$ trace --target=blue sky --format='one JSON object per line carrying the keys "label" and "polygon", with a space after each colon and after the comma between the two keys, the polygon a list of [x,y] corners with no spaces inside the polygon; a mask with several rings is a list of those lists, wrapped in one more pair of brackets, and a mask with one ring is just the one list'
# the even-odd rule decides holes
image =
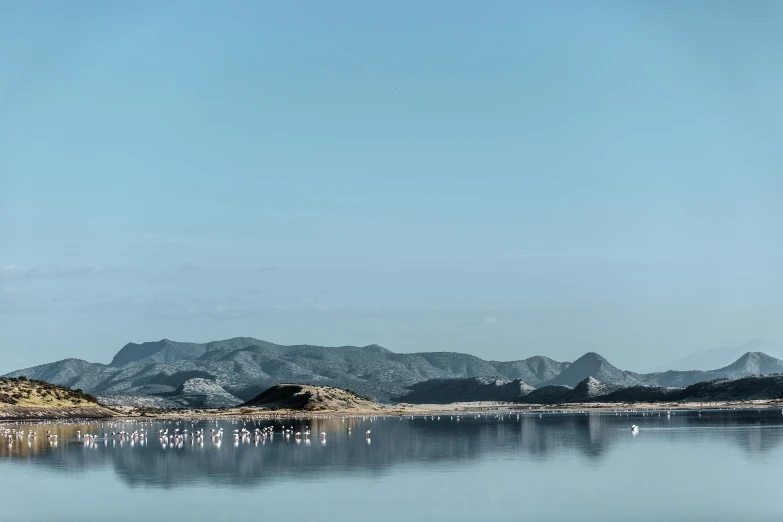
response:
{"label": "blue sky", "polygon": [[126,342],[165,339],[200,341],[247,335],[281,343],[380,344],[397,351],[456,350],[496,359],[516,359],[540,353],[568,361],[591,349],[630,369],[645,369],[690,352],[762,338],[783,340],[782,210],[783,74],[783,5],[776,2],[328,2],[0,2],[0,354],[0,372],[71,356],[105,362]]}

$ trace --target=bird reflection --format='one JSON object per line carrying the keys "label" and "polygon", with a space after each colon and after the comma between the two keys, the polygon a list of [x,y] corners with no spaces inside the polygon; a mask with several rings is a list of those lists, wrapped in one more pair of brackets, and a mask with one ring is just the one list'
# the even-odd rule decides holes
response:
{"label": "bird reflection", "polygon": [[[152,484],[167,488],[194,482],[244,486],[268,482],[280,474],[301,475],[345,473],[349,470],[381,470],[406,462],[423,462],[475,460],[494,453],[516,453],[540,459],[572,453],[587,459],[602,459],[614,448],[630,443],[638,433],[645,433],[634,444],[681,442],[685,436],[690,443],[713,440],[732,442],[748,453],[763,453],[779,447],[782,441],[783,418],[776,410],[714,411],[624,411],[597,413],[516,412],[512,414],[464,413],[440,416],[349,417],[331,416],[285,419],[280,422],[258,418],[155,420],[118,420],[89,423],[19,423],[0,426],[0,458],[29,459],[30,463],[57,472],[76,472],[112,465],[121,479],[132,485]],[[223,433],[231,434],[231,444],[222,447]],[[357,429],[365,438],[350,436]],[[311,445],[310,432],[316,440],[321,444]],[[728,426],[746,429],[717,429]]]}

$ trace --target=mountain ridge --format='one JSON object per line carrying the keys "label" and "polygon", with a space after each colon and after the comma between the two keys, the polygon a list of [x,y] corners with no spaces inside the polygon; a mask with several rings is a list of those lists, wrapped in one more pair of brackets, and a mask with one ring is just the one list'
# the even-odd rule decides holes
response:
{"label": "mountain ridge", "polygon": [[[123,397],[154,397],[156,401],[175,406],[223,407],[249,400],[270,387],[283,382],[337,387],[353,390],[376,401],[389,402],[415,391],[411,386],[429,381],[430,393],[439,386],[444,391],[457,382],[445,382],[457,379],[495,378],[510,388],[502,392],[496,390],[488,396],[517,396],[529,386],[537,389],[539,395],[564,395],[590,377],[605,385],[626,387],[649,386],[684,388],[697,382],[783,372],[783,360],[761,353],[749,352],[725,367],[708,371],[674,371],[640,374],[619,369],[596,352],[589,352],[573,362],[559,362],[540,355],[514,361],[493,361],[457,352],[396,353],[377,345],[325,347],[310,345],[280,345],[248,337],[235,338],[207,343],[182,343],[165,339],[148,343],[129,343],[122,347],[108,365],[71,358],[10,372],[8,376],[26,376],[112,398],[114,404]],[[479,393],[479,382],[464,381]]]}

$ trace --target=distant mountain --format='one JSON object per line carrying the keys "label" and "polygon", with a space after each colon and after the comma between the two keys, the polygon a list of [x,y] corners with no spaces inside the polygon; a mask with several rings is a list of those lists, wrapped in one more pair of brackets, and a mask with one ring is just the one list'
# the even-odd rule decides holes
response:
{"label": "distant mountain", "polygon": [[23,375],[33,379],[41,380],[58,385],[76,389],[80,388],[87,391],[94,391],[99,388],[101,382],[114,376],[116,372],[105,365],[71,358],[9,373],[8,377],[16,377]]}
{"label": "distant mountain", "polygon": [[559,385],[549,385],[536,389],[520,380],[511,381],[495,378],[441,379],[427,381],[410,386],[411,393],[394,399],[395,401],[416,404],[445,404],[459,402],[482,401],[505,402],[517,402],[533,404],[574,403],[588,402],[605,395],[623,389],[619,386],[603,383],[592,377],[587,377],[574,387]]}
{"label": "distant mountain", "polygon": [[520,379],[535,387],[539,386],[549,381],[561,373],[571,365],[567,362],[558,362],[543,356],[535,356],[522,360],[506,362],[499,362],[493,361],[492,364],[497,368],[497,375],[500,375],[507,379]]}
{"label": "distant mountain", "polygon": [[536,389],[521,379],[510,380],[494,377],[472,377],[474,378],[434,379],[414,384],[409,387],[410,392],[402,396],[393,398],[394,402],[400,402],[416,404],[444,404],[469,401],[492,401],[509,402],[518,401],[523,396]]}
{"label": "distant mountain", "polygon": [[663,372],[669,370],[707,370],[724,367],[744,354],[750,352],[762,352],[783,360],[783,344],[764,340],[754,340],[740,346],[724,347],[693,353],[681,359],[666,364],[656,368],[653,372]]}
{"label": "distant mountain", "polygon": [[711,402],[732,401],[771,400],[783,398],[783,375],[768,375],[764,376],[748,376],[736,379],[720,379],[692,384],[685,388],[646,387],[642,386],[621,389],[593,400],[605,402],[661,402],[666,401],[689,402]]}
{"label": "distant mountain", "polygon": [[736,401],[783,399],[783,375],[745,377],[738,379],[725,379],[696,383],[684,389],[678,395],[678,400],[689,402]]}
{"label": "distant mountain", "polygon": [[771,356],[764,353],[756,352],[750,352],[743,355],[733,363],[717,371],[725,374],[726,378],[734,379],[749,375],[764,375],[776,373],[783,373],[783,360]]}
{"label": "distant mountain", "polygon": [[547,385],[533,391],[520,399],[520,402],[524,402],[530,404],[556,404],[569,402],[568,398],[573,390],[571,387],[562,385]]}
{"label": "distant mountain", "polygon": [[640,386],[625,388],[617,388],[604,394],[598,394],[581,401],[575,401],[572,394],[559,402],[695,402],[730,402],[756,400],[773,400],[783,398],[783,374],[759,376],[748,376],[735,379],[719,379],[703,382],[698,382],[684,388],[675,388]]}
{"label": "distant mountain", "polygon": [[232,407],[243,401],[237,397],[228,392],[223,388],[214,380],[201,377],[194,377],[186,380],[172,392],[165,392],[157,394],[164,398],[172,397],[179,405],[195,408],[202,408],[209,407],[213,408]]}
{"label": "distant mountain", "polygon": [[622,388],[593,399],[596,401],[607,402],[657,402],[678,400],[682,393],[683,388],[677,388],[657,386],[640,385]]}
{"label": "distant mountain", "polygon": [[[471,355],[451,352],[434,352],[398,354],[376,345],[361,347],[325,347],[305,345],[284,346],[249,338],[235,338],[211,343],[183,343],[167,340],[140,344],[130,343],[120,350],[109,365],[71,359],[10,372],[10,376],[24,375],[75,388],[81,388],[106,398],[112,404],[120,404],[124,395],[133,403],[176,405],[185,407],[234,405],[251,399],[268,388],[282,382],[334,386],[353,390],[372,399],[387,402],[394,396],[404,395],[409,385],[432,379],[496,376],[510,380],[521,379],[537,387],[569,366],[542,356],[507,362],[487,361]],[[155,401],[137,400],[145,396],[157,397]]]}
{"label": "distant mountain", "polygon": [[[276,384],[291,383],[327,386],[349,389],[377,401],[388,402],[395,398],[409,402],[429,397],[428,402],[442,402],[459,396],[469,400],[513,400],[529,391],[544,402],[546,397],[571,399],[594,396],[599,382],[602,386],[682,388],[698,382],[783,372],[783,361],[763,353],[749,352],[730,364],[711,371],[670,371],[641,374],[618,369],[597,353],[589,352],[572,363],[555,361],[541,355],[515,361],[489,361],[467,354],[448,352],[396,353],[376,345],[331,347],[304,345],[283,346],[251,338],[243,337],[207,343],[182,343],[168,340],[124,346],[108,365],[70,359],[10,372],[8,376],[25,376],[92,393],[114,405],[125,403],[174,407],[214,407],[233,406],[249,400]],[[639,393],[650,393],[648,388],[639,388]],[[600,393],[613,393],[608,387]]]}
{"label": "distant mountain", "polygon": [[614,392],[623,388],[621,386],[602,382],[591,376],[578,383],[573,389],[569,398],[573,402],[587,402]]}
{"label": "distant mountain", "polygon": [[621,389],[621,386],[613,385],[604,383],[590,376],[588,376],[572,388],[567,386],[559,385],[547,385],[520,398],[519,402],[531,404],[578,403],[582,403],[591,402],[607,394]]}
{"label": "distant mountain", "polygon": [[636,374],[625,372],[613,366],[604,358],[598,354],[593,352],[589,352],[572,363],[561,373],[546,383],[548,385],[561,385],[573,387],[580,383],[589,377],[592,377],[602,382],[609,383],[616,385],[627,386],[635,385],[641,383]]}
{"label": "distant mountain", "polygon": [[141,344],[129,343],[122,348],[114,357],[108,366],[119,367],[133,364],[150,363],[169,363],[188,360],[195,360],[208,352],[216,351],[225,353],[251,346],[262,346],[271,347],[276,345],[248,337],[239,337],[227,340],[210,342],[204,344],[172,341],[165,339],[155,342],[146,342]]}
{"label": "distant mountain", "polygon": [[734,379],[756,375],[764,375],[783,372],[783,360],[758,352],[750,352],[743,355],[733,363],[719,369],[707,371],[672,371],[650,374],[636,374],[636,376],[643,384],[667,387],[685,387],[695,383],[727,378]]}

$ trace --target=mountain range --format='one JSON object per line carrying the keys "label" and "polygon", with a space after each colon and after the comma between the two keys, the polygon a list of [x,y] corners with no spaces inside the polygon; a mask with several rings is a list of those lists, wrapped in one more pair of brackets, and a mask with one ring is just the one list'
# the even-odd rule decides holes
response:
{"label": "mountain range", "polygon": [[617,369],[597,353],[588,353],[573,362],[560,362],[541,356],[506,362],[484,360],[469,354],[450,352],[395,353],[378,345],[331,347],[304,345],[285,346],[245,337],[207,343],[187,343],[164,340],[124,346],[107,365],[76,359],[69,359],[9,372],[8,377],[24,376],[92,393],[108,404],[134,404],[163,407],[216,407],[235,406],[252,399],[267,388],[282,383],[292,383],[333,386],[349,390],[381,402],[400,400],[411,402],[409,394],[419,392],[422,399],[437,387],[440,400],[458,396],[457,391],[468,392],[467,384],[448,380],[480,378],[490,380],[474,382],[475,401],[484,383],[493,382],[495,387],[543,396],[574,389],[590,376],[602,386],[619,387],[649,386],[682,388],[698,382],[783,372],[783,360],[758,352],[748,352],[728,366],[708,371],[670,371],[642,374]]}
{"label": "mountain range", "polygon": [[[413,386],[409,394],[396,398],[399,402],[419,404],[433,404],[481,400],[530,404],[606,403],[715,402],[730,401],[771,400],[783,398],[783,374],[750,376],[734,379],[720,379],[692,384],[684,388],[639,385],[627,387],[603,383],[592,377],[588,377],[573,387],[561,385],[548,385],[531,391],[519,387],[518,381],[506,382],[481,378],[428,381]],[[443,390],[451,390],[450,394],[444,395]]]}

